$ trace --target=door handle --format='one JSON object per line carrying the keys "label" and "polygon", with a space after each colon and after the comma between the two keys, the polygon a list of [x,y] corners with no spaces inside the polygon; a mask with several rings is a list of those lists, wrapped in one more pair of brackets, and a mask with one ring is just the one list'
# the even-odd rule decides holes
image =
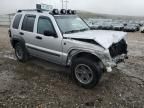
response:
{"label": "door handle", "polygon": [[36,36],[36,39],[42,40],[42,37],[38,36]]}
{"label": "door handle", "polygon": [[22,32],[18,33],[21,35],[24,35],[24,33]]}

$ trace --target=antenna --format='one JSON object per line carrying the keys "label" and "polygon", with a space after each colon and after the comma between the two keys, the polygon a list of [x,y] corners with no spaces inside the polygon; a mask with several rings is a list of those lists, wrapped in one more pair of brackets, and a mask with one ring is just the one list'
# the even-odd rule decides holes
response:
{"label": "antenna", "polygon": [[63,1],[66,3],[66,8],[67,10],[68,6],[69,1],[67,0]]}
{"label": "antenna", "polygon": [[62,4],[62,9],[64,9],[64,0],[61,0]]}

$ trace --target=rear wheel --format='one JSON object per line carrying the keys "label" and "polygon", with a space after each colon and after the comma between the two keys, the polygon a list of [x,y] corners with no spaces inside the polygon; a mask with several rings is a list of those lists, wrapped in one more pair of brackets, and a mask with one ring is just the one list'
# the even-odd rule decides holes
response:
{"label": "rear wheel", "polygon": [[16,43],[15,48],[15,53],[17,60],[19,60],[21,62],[26,62],[28,59],[28,53],[25,47],[23,47],[25,46],[20,43]]}
{"label": "rear wheel", "polygon": [[72,75],[75,80],[77,83],[79,85],[85,88],[91,88],[95,87],[95,86],[99,81],[101,78],[103,71],[100,67],[101,67],[100,64],[95,62],[95,61],[85,58],[79,58],[75,60],[74,60],[71,67]]}

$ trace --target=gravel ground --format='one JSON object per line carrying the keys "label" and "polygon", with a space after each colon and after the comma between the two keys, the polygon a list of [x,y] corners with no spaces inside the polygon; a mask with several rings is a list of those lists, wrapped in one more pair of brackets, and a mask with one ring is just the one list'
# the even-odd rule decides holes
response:
{"label": "gravel ground", "polygon": [[20,63],[15,59],[14,54],[9,42],[9,38],[7,34],[7,28],[0,27],[0,108],[144,108],[144,54],[144,34],[138,33],[129,33],[127,38],[129,46],[129,59],[124,63],[126,64],[121,64],[115,69],[110,73],[105,73],[99,84],[93,89],[87,90],[77,86],[73,80],[71,79],[69,70],[45,61],[34,58],[24,64]]}

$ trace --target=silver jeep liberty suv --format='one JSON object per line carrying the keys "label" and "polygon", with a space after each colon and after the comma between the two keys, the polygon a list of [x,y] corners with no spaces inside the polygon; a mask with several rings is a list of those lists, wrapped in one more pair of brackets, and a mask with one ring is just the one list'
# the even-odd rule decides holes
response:
{"label": "silver jeep liberty suv", "polygon": [[123,61],[128,58],[127,53],[127,44],[125,39],[126,33],[122,32],[111,31],[97,30],[93,30],[78,16],[75,11],[62,9],[62,10],[53,9],[52,11],[47,11],[39,8],[34,10],[19,10],[16,14],[12,22],[9,30],[9,34],[12,46],[15,50],[15,55],[19,61],[24,62],[28,60],[29,56],[34,56],[58,64],[65,66],[72,68],[71,69],[72,76],[79,85],[85,88],[91,88],[95,86],[100,80],[102,75],[104,71],[111,72],[113,67],[115,67],[119,63]]}

